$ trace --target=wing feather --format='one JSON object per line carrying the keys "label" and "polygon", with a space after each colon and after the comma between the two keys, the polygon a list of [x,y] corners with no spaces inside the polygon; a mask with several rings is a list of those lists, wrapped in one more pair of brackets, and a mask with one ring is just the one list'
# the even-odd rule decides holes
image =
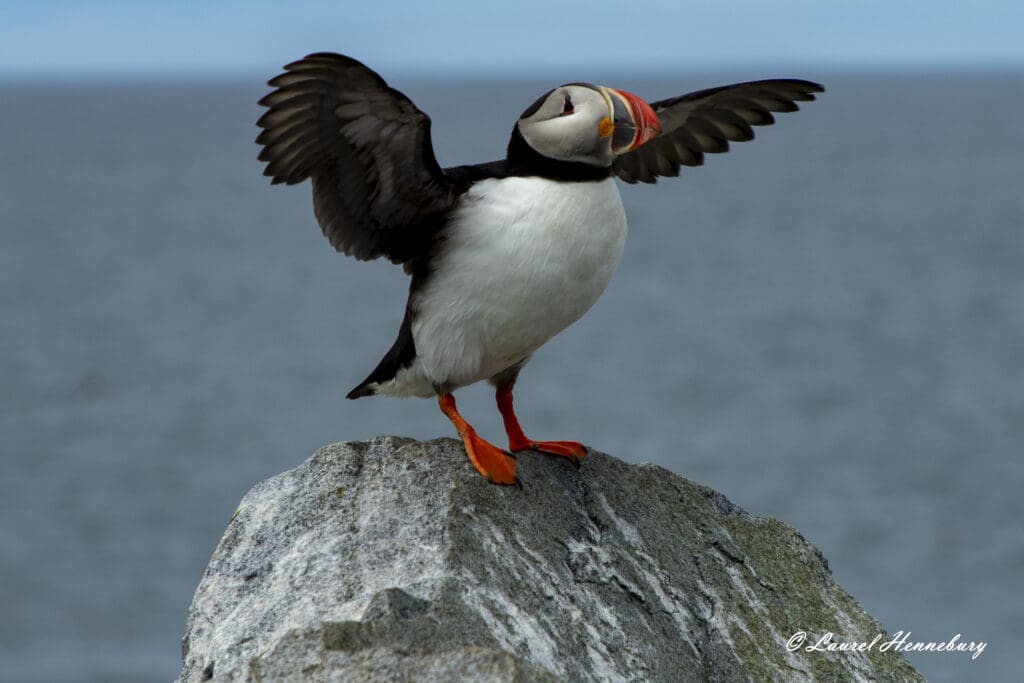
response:
{"label": "wing feather", "polygon": [[425,249],[454,199],[453,184],[438,165],[432,146],[429,117],[400,92],[388,86],[380,76],[356,60],[334,53],[316,53],[287,65],[284,72],[267,82],[274,89],[258,102],[267,109],[256,124],[262,129],[256,140],[262,148],[258,159],[266,163],[265,173],[275,183],[297,184],[311,178],[313,186],[314,212],[325,236],[335,249],[359,259],[388,258],[397,263],[410,261]]}
{"label": "wing feather", "polygon": [[824,88],[816,83],[795,79],[776,79],[742,83],[704,90],[652,103],[652,107],[661,121],[662,131],[658,137],[639,148],[616,158],[613,169],[618,177],[629,183],[643,182],[654,183],[659,176],[678,176],[681,165],[698,166],[703,164],[705,153],[726,153],[730,143],[754,139],[753,126],[771,125],[775,120],[772,114],[797,111],[799,101],[812,101]]}

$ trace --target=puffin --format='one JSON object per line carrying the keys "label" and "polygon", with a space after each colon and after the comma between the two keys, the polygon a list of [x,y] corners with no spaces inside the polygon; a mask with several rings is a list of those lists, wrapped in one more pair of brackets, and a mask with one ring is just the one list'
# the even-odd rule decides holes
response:
{"label": "puffin", "polygon": [[[518,485],[516,454],[527,450],[566,458],[578,466],[588,449],[578,441],[538,441],[526,436],[513,409],[513,389],[519,374],[536,350],[587,312],[606,288],[622,254],[628,225],[616,181],[653,184],[660,177],[678,176],[683,166],[702,166],[705,154],[727,152],[730,143],[753,139],[753,127],[773,124],[773,113],[792,112],[825,88],[801,79],[760,80],[707,89],[650,103],[625,90],[576,81],[549,90],[525,109],[514,124],[503,160],[441,169],[431,143],[431,119],[407,97],[358,60],[335,53],[314,53],[289,64],[267,84],[274,89],[258,102],[266,110],[258,120],[259,157],[272,184],[294,185],[311,179],[315,219],[335,250],[360,260],[384,258],[402,266],[411,284],[396,340],[370,374],[346,395],[350,400],[375,395],[435,398],[461,439],[470,462],[483,477],[497,485]],[[482,438],[458,411],[453,391],[484,380],[492,385],[509,443],[505,450]]]}

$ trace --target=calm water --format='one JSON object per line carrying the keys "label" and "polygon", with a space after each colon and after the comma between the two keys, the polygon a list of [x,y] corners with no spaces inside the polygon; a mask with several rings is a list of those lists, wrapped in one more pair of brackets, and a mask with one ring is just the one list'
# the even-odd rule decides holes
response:
{"label": "calm water", "polygon": [[[632,230],[623,262],[610,289],[591,313],[539,353],[519,380],[520,417],[537,438],[575,438],[630,461],[652,461],[722,491],[753,514],[775,516],[796,527],[824,551],[839,582],[891,631],[910,630],[916,640],[988,640],[984,655],[928,654],[909,658],[932,680],[1007,680],[1020,673],[1024,615],[1024,191],[1024,74],[859,78],[801,72],[830,86],[824,98],[679,180],[622,189]],[[0,88],[0,377],[0,606],[0,679],[13,681],[166,680],[176,676],[186,611],[209,556],[242,495],[254,482],[296,465],[323,443],[393,433],[425,438],[453,433],[431,400],[342,400],[391,343],[401,317],[406,282],[395,266],[353,262],[333,254],[312,220],[308,188],[270,188],[260,174],[253,137],[260,86]],[[445,166],[499,157],[514,116],[552,83],[541,78],[506,84],[395,82],[434,117],[437,153]],[[608,82],[655,98],[762,74],[748,72],[657,83]],[[459,404],[485,435],[503,434],[487,390],[461,391]]]}

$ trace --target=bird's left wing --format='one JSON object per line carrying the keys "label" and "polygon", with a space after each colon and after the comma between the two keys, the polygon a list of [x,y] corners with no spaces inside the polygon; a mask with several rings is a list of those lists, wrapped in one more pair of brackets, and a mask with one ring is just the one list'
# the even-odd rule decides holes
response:
{"label": "bird's left wing", "polygon": [[315,215],[325,235],[337,250],[363,260],[384,256],[396,263],[407,262],[423,251],[454,199],[453,185],[438,165],[431,143],[430,119],[402,93],[389,87],[379,75],[352,58],[332,53],[317,53],[285,66],[285,72],[268,82],[275,89],[259,102],[268,109],[256,124],[263,129],[256,141],[263,147],[258,159],[267,163],[264,173],[276,183],[294,184],[312,178]]}
{"label": "bird's left wing", "polygon": [[791,112],[799,109],[795,102],[815,100],[814,93],[824,91],[824,87],[812,82],[794,79],[776,79],[743,83],[700,91],[650,104],[661,122],[661,133],[648,143],[616,158],[612,170],[621,179],[630,183],[642,182],[655,183],[658,176],[678,176],[681,165],[701,166],[706,153],[727,152],[729,141],[746,141],[754,138],[753,126],[769,125],[775,122],[771,112]]}

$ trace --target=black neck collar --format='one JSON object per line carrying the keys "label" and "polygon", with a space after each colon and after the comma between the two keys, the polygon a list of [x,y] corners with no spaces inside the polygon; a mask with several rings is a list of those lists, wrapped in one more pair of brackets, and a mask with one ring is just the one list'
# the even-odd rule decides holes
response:
{"label": "black neck collar", "polygon": [[508,146],[506,158],[508,169],[511,175],[526,176],[538,176],[554,180],[569,181],[596,181],[608,178],[612,173],[611,167],[602,168],[580,162],[559,161],[541,155],[526,142],[516,124]]}

